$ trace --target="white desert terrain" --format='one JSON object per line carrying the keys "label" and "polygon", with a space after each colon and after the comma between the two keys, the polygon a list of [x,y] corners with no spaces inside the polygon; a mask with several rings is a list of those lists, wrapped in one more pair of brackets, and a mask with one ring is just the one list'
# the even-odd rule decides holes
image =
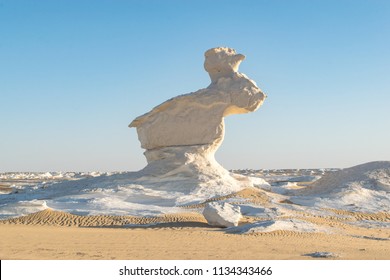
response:
{"label": "white desert terrain", "polygon": [[344,169],[260,170],[225,170],[214,157],[224,138],[224,118],[235,114],[250,113],[260,108],[267,97],[254,81],[237,70],[245,56],[232,49],[219,47],[206,51],[204,67],[210,76],[211,84],[206,88],[172,98],[133,120],[129,127],[135,127],[148,164],[142,170],[135,172],[88,173],[70,172],[22,173],[0,173],[0,259],[306,259],[315,258],[346,259],[390,259],[390,161],[371,162]]}
{"label": "white desert terrain", "polygon": [[[197,194],[165,190],[159,190],[126,183],[126,173],[101,174],[97,173],[6,173],[0,174],[1,182],[0,209],[1,259],[311,259],[317,256],[333,259],[390,259],[390,183],[390,162],[373,162],[342,170],[330,169],[296,170],[235,170],[238,174],[248,176],[261,184],[227,195],[204,200],[196,198]],[[242,215],[238,225],[225,228],[209,225],[202,213],[209,202],[226,203],[239,207]],[[182,196],[193,197],[193,203],[182,202]]]}

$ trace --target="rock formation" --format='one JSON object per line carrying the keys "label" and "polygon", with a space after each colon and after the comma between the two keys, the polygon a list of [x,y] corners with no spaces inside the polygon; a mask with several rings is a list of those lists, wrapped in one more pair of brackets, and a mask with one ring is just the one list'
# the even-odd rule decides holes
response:
{"label": "rock formation", "polygon": [[307,189],[303,191],[306,194],[315,194],[338,193],[344,188],[352,187],[368,189],[378,191],[390,192],[390,161],[373,161],[337,171],[328,173],[308,187]]}
{"label": "rock formation", "polygon": [[163,103],[154,108],[149,112],[133,120],[129,126],[137,129],[138,136],[142,148],[146,149],[145,154],[148,164],[141,172],[143,177],[153,177],[166,180],[184,178],[191,184],[201,185],[204,183],[237,188],[241,183],[231,176],[232,175],[215,161],[214,154],[224,139],[224,117],[234,114],[253,112],[261,106],[266,96],[257,86],[256,83],[243,74],[238,72],[239,64],[244,60],[245,56],[241,54],[236,54],[235,49],[218,47],[206,51],[204,67],[209,74],[212,82],[207,88],[191,93],[178,96]]}
{"label": "rock formation", "polygon": [[240,206],[231,204],[224,202],[212,202],[207,204],[202,213],[209,225],[221,227],[230,227],[237,226],[242,216],[240,209]]}

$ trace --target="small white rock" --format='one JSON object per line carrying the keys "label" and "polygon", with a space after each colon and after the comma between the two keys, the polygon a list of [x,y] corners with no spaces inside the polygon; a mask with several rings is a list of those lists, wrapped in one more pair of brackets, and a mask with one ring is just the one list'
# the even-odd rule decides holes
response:
{"label": "small white rock", "polygon": [[237,226],[239,221],[242,217],[241,211],[239,206],[234,205],[224,202],[213,202],[207,204],[203,212],[203,214],[209,225],[224,227],[228,227]]}
{"label": "small white rock", "polygon": [[310,256],[314,258],[334,258],[339,257],[339,255],[331,252],[315,252],[313,253],[306,254],[303,256]]}

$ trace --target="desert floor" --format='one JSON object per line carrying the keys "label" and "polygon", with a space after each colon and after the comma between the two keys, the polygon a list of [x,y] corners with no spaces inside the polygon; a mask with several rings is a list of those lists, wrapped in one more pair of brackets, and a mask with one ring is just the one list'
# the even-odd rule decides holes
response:
{"label": "desert floor", "polygon": [[[330,252],[336,255],[329,259],[390,259],[390,229],[371,229],[350,225],[346,219],[308,215],[303,218],[319,225],[324,225],[334,228],[333,233],[302,233],[286,231],[278,231],[267,233],[237,234],[229,234],[219,228],[209,227],[201,214],[193,213],[186,213],[154,218],[147,218],[100,216],[77,216],[66,213],[46,210],[28,216],[4,221],[0,221],[0,259],[91,259],[101,259],[105,260],[118,259],[225,259],[314,259],[309,254],[316,252]],[[382,214],[363,216],[350,215],[350,220],[367,219],[373,220],[387,218],[387,214]],[[133,227],[123,227],[123,224],[132,223]]]}

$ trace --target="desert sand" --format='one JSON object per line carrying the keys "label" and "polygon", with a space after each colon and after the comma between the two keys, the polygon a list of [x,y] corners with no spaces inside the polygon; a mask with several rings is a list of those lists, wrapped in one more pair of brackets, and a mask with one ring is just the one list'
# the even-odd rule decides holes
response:
{"label": "desert sand", "polygon": [[[209,226],[203,216],[198,211],[150,217],[114,216],[80,216],[48,209],[37,213],[17,218],[0,221],[0,259],[101,259],[105,260],[118,259],[185,259],[314,259],[310,254],[317,252],[329,252],[334,255],[327,259],[390,259],[390,228],[366,228],[349,222],[368,221],[390,222],[390,213],[360,213],[326,209],[338,215],[316,215],[297,212],[293,218],[311,222],[316,225],[333,228],[331,233],[315,232],[275,231],[267,233],[233,234],[219,228]],[[248,189],[234,195],[244,197],[260,204],[268,203],[263,193]],[[244,216],[240,224],[252,222],[254,218]],[[205,207],[201,203],[191,207],[195,209]],[[286,216],[279,219],[288,219],[292,216]]]}

